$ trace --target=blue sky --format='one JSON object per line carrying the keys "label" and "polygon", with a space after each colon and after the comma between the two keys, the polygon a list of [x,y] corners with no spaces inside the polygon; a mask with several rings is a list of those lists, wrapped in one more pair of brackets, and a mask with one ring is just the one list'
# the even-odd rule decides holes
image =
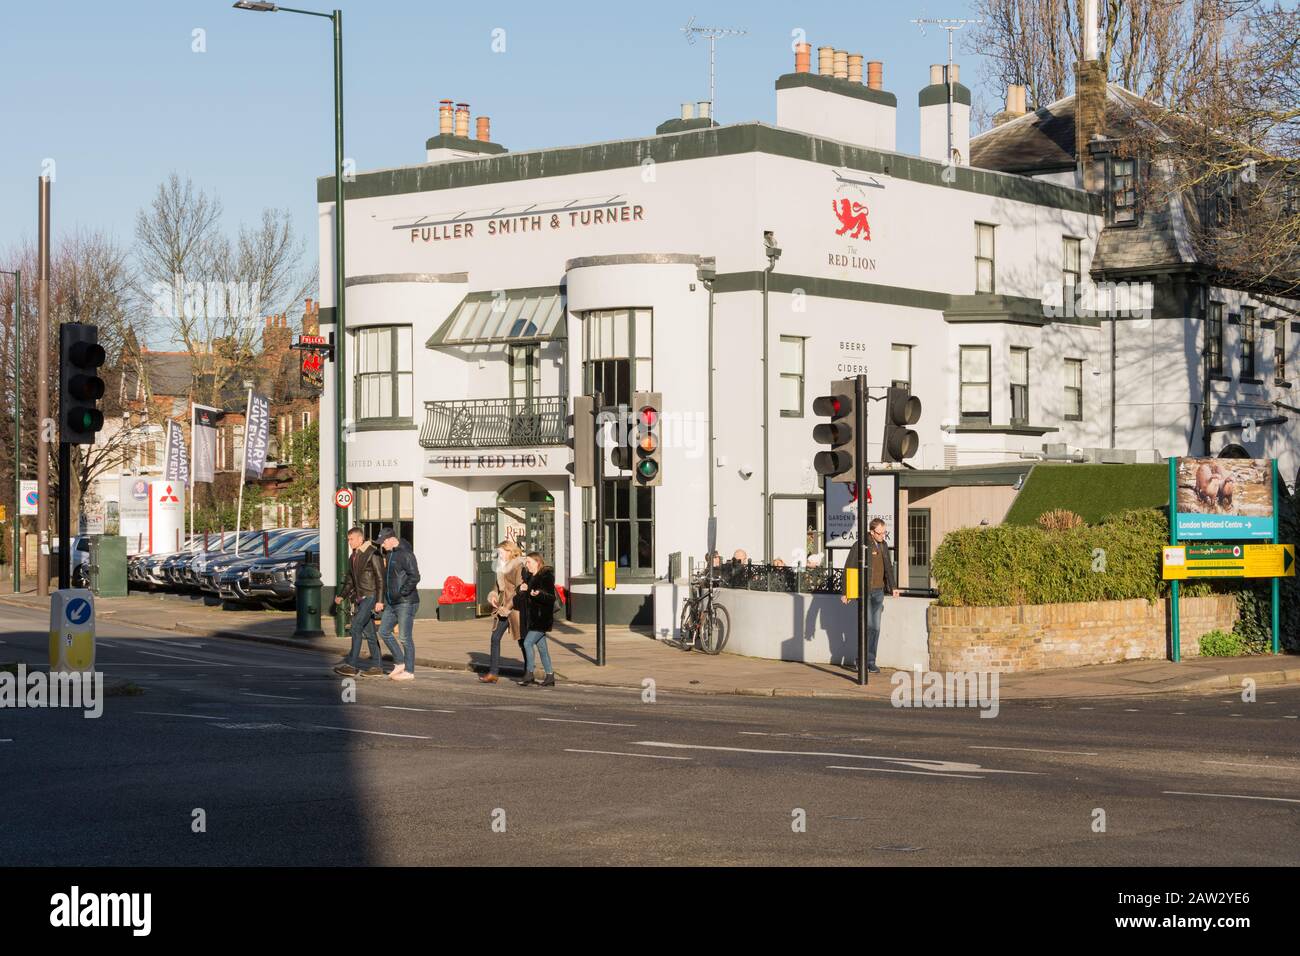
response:
{"label": "blue sky", "polygon": [[[227,230],[256,219],[265,206],[289,209],[315,260],[314,179],[333,170],[330,22],[286,13],[255,13],[231,9],[230,0],[43,0],[4,6],[0,28],[0,254],[36,233],[36,181],[47,159],[54,160],[53,217],[55,235],[81,227],[104,229],[129,243],[136,212],[173,170],[223,200]],[[797,5],[711,2],[597,3],[435,3],[410,0],[343,0],[346,151],[361,170],[422,162],[425,139],[436,132],[435,106],[442,97],[470,103],[473,115],[490,115],[494,140],[513,150],[583,143],[650,134],[657,124],[678,114],[681,102],[708,98],[708,42],[688,45],[679,29],[694,15],[699,24],[748,29],[748,36],[718,41],[718,117],[722,122],[775,119],[774,79],[793,68],[792,30],[802,29],[814,46],[828,44],[885,61],[885,87],[899,96],[898,143],[904,152],[918,147],[916,93],[928,80],[928,64],[946,57],[944,31],[930,28],[923,37],[912,17],[971,16],[968,0],[851,4],[813,0]],[[975,57],[959,53],[967,86],[979,76]],[[493,33],[504,29],[505,51],[493,52]],[[205,52],[194,52],[198,29]],[[324,10],[308,0],[293,5]]]}

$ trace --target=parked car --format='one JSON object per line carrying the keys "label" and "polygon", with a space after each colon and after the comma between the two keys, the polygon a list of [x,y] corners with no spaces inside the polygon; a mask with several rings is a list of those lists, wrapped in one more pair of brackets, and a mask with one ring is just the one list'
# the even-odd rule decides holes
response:
{"label": "parked car", "polygon": [[277,558],[261,560],[248,568],[248,583],[246,587],[250,599],[261,601],[266,604],[283,606],[294,602],[296,595],[296,581],[298,568],[304,563],[319,564],[320,543],[319,534],[315,532],[300,552],[287,553]]}
{"label": "parked car", "polygon": [[217,593],[224,600],[241,602],[249,600],[251,596],[244,587],[247,581],[247,572],[253,565],[273,559],[285,559],[294,554],[300,554],[309,541],[317,538],[317,532],[304,529],[288,529],[271,532],[264,542],[237,557],[232,555],[227,560],[214,562],[204,574],[203,589]]}

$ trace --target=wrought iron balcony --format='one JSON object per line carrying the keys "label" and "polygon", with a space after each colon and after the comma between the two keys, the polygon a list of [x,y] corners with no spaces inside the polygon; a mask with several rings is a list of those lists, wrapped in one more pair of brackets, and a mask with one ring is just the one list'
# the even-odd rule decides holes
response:
{"label": "wrought iron balcony", "polygon": [[560,396],[527,399],[493,399],[425,402],[426,418],[420,433],[420,444],[426,448],[468,448],[529,447],[563,445],[567,440],[567,400]]}

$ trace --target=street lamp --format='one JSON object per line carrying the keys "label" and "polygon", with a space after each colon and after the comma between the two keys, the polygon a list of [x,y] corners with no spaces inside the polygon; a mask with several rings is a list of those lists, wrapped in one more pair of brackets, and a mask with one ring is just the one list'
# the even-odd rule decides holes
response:
{"label": "street lamp", "polygon": [[14,368],[14,508],[11,519],[13,526],[13,546],[11,554],[13,565],[13,592],[16,596],[21,590],[21,569],[18,556],[20,549],[21,482],[20,478],[21,422],[21,396],[20,378],[22,366],[21,352],[22,334],[21,285],[21,270],[0,270],[0,274],[13,275],[15,284],[14,299],[14,339],[15,345]]}
{"label": "street lamp", "polygon": [[[335,306],[336,324],[334,340],[336,418],[335,425],[335,455],[336,489],[346,488],[346,459],[344,446],[343,423],[346,417],[346,395],[344,386],[345,352],[346,343],[344,267],[343,119],[341,10],[335,10],[330,14],[279,6],[273,3],[256,0],[241,0],[233,4],[234,8],[259,12],[287,12],[330,19],[333,27],[335,152],[335,227],[334,231],[335,253]],[[346,558],[346,523],[337,507],[334,512],[336,552],[336,590],[343,580]],[[343,636],[343,615],[336,615],[336,635]]]}

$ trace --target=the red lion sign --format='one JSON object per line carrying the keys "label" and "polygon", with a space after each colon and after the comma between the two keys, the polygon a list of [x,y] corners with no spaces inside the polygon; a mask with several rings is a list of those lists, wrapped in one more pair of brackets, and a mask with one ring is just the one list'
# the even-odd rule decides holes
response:
{"label": "the red lion sign", "polygon": [[862,238],[869,241],[871,237],[868,219],[869,209],[861,203],[844,198],[838,201],[832,200],[832,208],[842,227],[835,232],[837,236],[842,236],[851,231],[851,238]]}

